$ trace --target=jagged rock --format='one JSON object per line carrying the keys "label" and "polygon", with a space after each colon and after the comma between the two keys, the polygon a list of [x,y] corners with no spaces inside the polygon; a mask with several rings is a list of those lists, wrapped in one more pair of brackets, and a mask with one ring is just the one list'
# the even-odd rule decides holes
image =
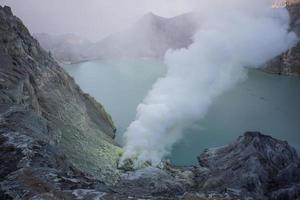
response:
{"label": "jagged rock", "polygon": [[162,198],[167,199],[231,199],[235,200],[242,199],[262,199],[275,199],[294,200],[300,197],[300,160],[295,149],[289,146],[287,142],[278,140],[262,134],[258,132],[247,132],[231,144],[222,147],[209,149],[202,153],[198,158],[199,162],[199,166],[188,168],[175,168],[167,164],[163,165],[162,169],[150,167],[126,173],[122,175],[121,179],[114,188],[117,197],[124,198],[130,196],[134,199],[143,198],[158,199]]}
{"label": "jagged rock", "polygon": [[193,175],[192,171],[182,170],[171,171],[167,169],[161,169],[154,167],[147,167],[142,169],[131,172],[128,172],[122,175],[121,179],[115,187],[115,190],[120,194],[128,196],[132,196],[136,198],[149,198],[157,196],[172,197],[183,194],[186,191],[192,190],[194,182],[193,181]]}
{"label": "jagged rock", "polygon": [[[276,140],[269,136],[263,135],[257,132],[247,132],[235,142],[224,147],[216,148],[207,150],[198,157],[199,163],[201,167],[199,175],[198,188],[203,191],[216,191],[220,192],[237,191],[242,199],[271,199],[295,199],[300,197],[300,161],[295,149],[289,146],[287,142]],[[203,173],[202,167],[208,169]]]}
{"label": "jagged rock", "polygon": [[288,9],[291,19],[291,24],[290,22],[291,30],[294,31],[299,37],[300,33],[300,14],[299,10],[300,8],[300,4],[298,3],[296,4],[292,5],[294,6],[289,6]]}
{"label": "jagged rock", "polygon": [[188,191],[192,191],[195,187],[193,167],[180,168],[172,166],[169,162],[162,162],[159,166],[153,167],[146,163],[138,169],[134,169],[132,160],[127,160],[125,164],[130,166],[122,166],[123,173],[120,179],[113,187],[114,194],[108,194],[104,197],[109,198],[125,199],[129,198],[136,199],[140,198],[145,199],[168,199],[181,198],[181,195]]}
{"label": "jagged rock", "polygon": [[264,71],[271,73],[283,75],[300,76],[300,44],[299,42],[296,46],[290,49],[282,55],[278,56],[267,63],[263,70]]}

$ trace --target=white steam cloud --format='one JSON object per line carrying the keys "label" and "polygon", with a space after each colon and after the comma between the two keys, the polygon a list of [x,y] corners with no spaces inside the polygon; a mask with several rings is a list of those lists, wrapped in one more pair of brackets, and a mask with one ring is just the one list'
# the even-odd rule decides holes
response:
{"label": "white steam cloud", "polygon": [[198,9],[201,28],[195,36],[195,42],[189,48],[168,52],[165,57],[165,62],[168,67],[167,75],[156,82],[147,96],[137,109],[136,120],[131,123],[125,134],[125,151],[121,161],[133,157],[137,166],[149,160],[153,165],[158,164],[164,156],[169,154],[173,144],[182,137],[182,129],[205,116],[213,100],[239,82],[246,78],[246,71],[244,67],[258,67],[293,46],[297,39],[295,34],[288,31],[289,17],[286,9],[271,9],[271,0],[215,0],[203,2]]}

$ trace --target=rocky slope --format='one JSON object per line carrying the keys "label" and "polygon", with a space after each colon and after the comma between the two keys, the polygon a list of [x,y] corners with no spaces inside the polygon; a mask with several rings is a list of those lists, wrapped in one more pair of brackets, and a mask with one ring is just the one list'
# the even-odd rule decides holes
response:
{"label": "rocky slope", "polygon": [[81,62],[90,59],[88,55],[85,54],[85,50],[90,46],[92,45],[92,43],[77,36],[72,34],[58,35],[51,35],[44,33],[37,33],[32,36],[37,39],[42,47],[46,50],[51,52],[52,56],[59,62],[64,64]]}
{"label": "rocky slope", "polygon": [[[112,177],[116,176],[116,164],[119,148],[114,144],[115,128],[109,115],[105,112],[104,108],[88,95],[83,93],[73,80],[39,45],[19,19],[12,14],[10,8],[5,7],[0,9],[0,59],[1,63],[0,74],[0,117],[1,147],[5,153],[1,155],[1,163],[16,164],[15,168],[2,168],[1,178],[6,176],[13,170],[22,169],[30,166],[34,159],[45,159],[40,167],[51,167],[65,163],[59,160],[52,164],[48,163],[48,159],[63,159],[58,155],[65,155],[72,164],[78,168],[104,180],[106,174]],[[21,158],[22,162],[18,163]]]}
{"label": "rocky slope", "polygon": [[285,142],[254,132],[246,133],[233,143],[224,147],[207,150],[199,156],[199,165],[194,167],[178,168],[165,163],[158,167],[147,167],[134,171],[125,171],[117,168],[117,162],[121,152],[120,148],[115,145],[113,141],[115,129],[111,119],[100,104],[88,95],[83,93],[75,83],[39,45],[19,19],[13,15],[9,7],[0,7],[0,138],[0,199],[45,199],[49,200],[66,199],[171,199],[201,200],[210,199],[275,199],[294,200],[300,198],[300,161],[296,151]]}
{"label": "rocky slope", "polygon": [[[288,51],[268,62],[263,70],[267,72],[278,74],[287,75],[300,76],[300,42],[298,42],[298,44],[294,47],[288,50]],[[296,5],[289,6],[288,9],[291,19],[291,23],[290,25],[292,30],[300,37],[300,4],[294,4]]]}

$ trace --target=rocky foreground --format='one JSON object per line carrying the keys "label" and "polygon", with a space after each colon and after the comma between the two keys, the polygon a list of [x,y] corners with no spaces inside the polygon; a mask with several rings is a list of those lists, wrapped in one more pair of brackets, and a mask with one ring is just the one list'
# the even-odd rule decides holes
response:
{"label": "rocky foreground", "polygon": [[296,151],[285,142],[277,140],[269,136],[263,135],[257,132],[247,132],[233,143],[223,147],[208,149],[198,157],[199,162],[199,166],[187,168],[175,168],[167,164],[161,169],[150,167],[136,171],[123,174],[120,181],[114,187],[115,194],[107,194],[108,199],[115,197],[126,197],[130,196],[148,199],[175,199],[198,200],[211,199],[280,199],[284,200],[300,198],[300,161]]}
{"label": "rocky foreground", "polygon": [[125,171],[118,168],[117,164],[122,151],[114,142],[115,128],[111,119],[102,106],[91,97],[83,93],[73,80],[53,59],[48,53],[44,51],[19,19],[13,15],[9,7],[0,7],[0,199],[48,199],[179,199],[185,199],[189,200],[200,199],[280,199],[289,200],[300,199],[300,161],[296,151],[285,142],[254,132],[248,132],[229,145],[219,148],[210,149],[199,155],[199,165],[194,167],[178,168],[166,163],[159,167],[147,167],[134,171]]}

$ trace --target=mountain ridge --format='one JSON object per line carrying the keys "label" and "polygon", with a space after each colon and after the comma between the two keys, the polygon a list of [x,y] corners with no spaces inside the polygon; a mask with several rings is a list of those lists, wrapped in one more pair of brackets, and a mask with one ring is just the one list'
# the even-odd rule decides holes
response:
{"label": "mountain ridge", "polygon": [[[186,48],[193,43],[193,37],[196,32],[202,25],[197,20],[196,13],[187,13],[169,18],[162,17],[150,12],[143,16],[135,23],[128,28],[112,34],[95,43],[86,42],[81,45],[72,45],[65,41],[59,41],[59,45],[55,45],[51,47],[47,46],[47,43],[41,38],[37,37],[43,47],[52,52],[53,56],[59,61],[63,63],[74,63],[83,62],[88,60],[101,59],[128,58],[149,59],[159,60],[162,61],[167,50],[174,49]],[[263,66],[263,71],[270,73],[295,76],[300,76],[300,57],[299,50],[300,44],[298,44],[284,53],[271,60]],[[300,33],[299,23],[300,17],[299,13],[300,8],[299,4],[289,6],[287,8],[291,17],[290,27],[299,37]],[[56,41],[55,36],[47,40]]]}
{"label": "mountain ridge", "polygon": [[55,36],[43,33],[38,34],[34,34],[34,36],[41,44],[41,46],[51,52],[54,58],[61,63],[76,63],[88,60],[101,59],[106,59],[119,57],[157,59],[162,60],[165,53],[168,49],[186,48],[193,42],[192,38],[194,33],[197,28],[196,25],[194,13],[188,13],[170,18],[161,17],[150,12],[143,16],[128,28],[115,33],[113,33],[97,42],[89,42],[76,37],[83,42],[79,44],[70,43],[68,35],[61,35]]}
{"label": "mountain ridge", "polygon": [[145,15],[132,26],[125,30],[112,34],[93,45],[87,50],[88,54],[95,58],[113,58],[118,57],[145,58],[149,58],[162,60],[166,51],[170,49],[187,48],[193,41],[193,36],[197,28],[196,20],[195,22],[193,12],[170,18],[166,18],[155,15],[152,12]]}

